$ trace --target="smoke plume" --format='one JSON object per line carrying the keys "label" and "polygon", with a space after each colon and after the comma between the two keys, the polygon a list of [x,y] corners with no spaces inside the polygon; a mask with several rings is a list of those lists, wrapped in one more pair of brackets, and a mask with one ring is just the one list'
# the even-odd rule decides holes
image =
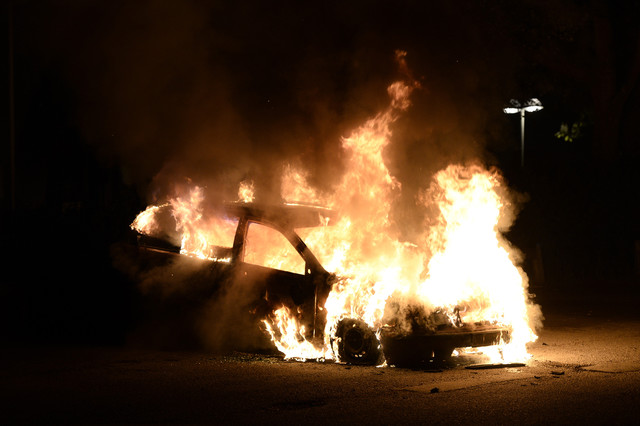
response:
{"label": "smoke plume", "polygon": [[[103,3],[70,1],[42,3],[30,19],[43,36],[24,40],[42,59],[41,65],[53,69],[73,94],[77,119],[87,143],[107,162],[118,164],[127,183],[135,186],[146,203],[161,203],[185,193],[185,188],[197,185],[205,189],[210,209],[219,201],[236,199],[239,182],[253,180],[259,200],[280,200],[281,169],[291,163],[306,173],[307,183],[317,191],[331,191],[333,186],[340,183],[346,161],[342,141],[352,129],[388,105],[387,86],[396,80],[410,78],[421,87],[412,94],[412,105],[393,125],[393,141],[383,153],[391,174],[403,188],[391,212],[404,241],[416,238],[415,230],[424,224],[424,208],[416,205],[416,199],[436,171],[453,162],[479,161],[491,165],[494,161],[485,151],[487,128],[492,129],[488,111],[497,104],[499,75],[489,74],[486,61],[498,53],[479,54],[479,45],[467,45],[459,35],[470,31],[457,7],[432,5],[428,13],[411,12],[406,5],[368,6],[326,3],[310,5],[205,1],[161,2],[151,1],[127,2],[118,0]],[[161,282],[155,273],[141,277],[141,289],[163,295],[181,290],[170,283],[150,284]],[[223,318],[234,318],[225,302],[215,302],[202,312]],[[408,52],[405,66],[398,66],[394,58],[397,48]],[[185,264],[169,265],[174,278],[189,268]],[[223,296],[238,302],[244,295],[221,292]]]}
{"label": "smoke plume", "polygon": [[[77,115],[87,141],[108,161],[119,163],[125,176],[150,203],[174,193],[173,183],[187,178],[213,192],[210,197],[228,198],[234,195],[238,182],[250,177],[259,185],[257,193],[264,198],[278,198],[279,168],[287,162],[299,162],[308,172],[311,185],[326,190],[338,181],[344,164],[339,139],[386,104],[385,87],[407,70],[399,70],[393,59],[395,49],[407,50],[409,67],[424,89],[413,95],[413,107],[397,124],[394,143],[387,155],[392,172],[406,188],[407,200],[412,197],[408,189],[424,186],[423,179],[452,161],[484,156],[483,138],[488,119],[485,107],[494,101],[494,75],[478,75],[487,71],[472,46],[466,47],[459,39],[437,39],[454,7],[434,6],[432,12],[420,14],[421,31],[405,7],[362,8],[357,5],[265,5],[258,1],[234,5],[214,1],[160,2],[128,2],[116,1],[97,4],[73,1],[44,3],[32,19],[44,37],[30,41],[43,58],[43,65],[55,69],[74,93]],[[465,32],[464,19],[458,18],[458,31]]]}

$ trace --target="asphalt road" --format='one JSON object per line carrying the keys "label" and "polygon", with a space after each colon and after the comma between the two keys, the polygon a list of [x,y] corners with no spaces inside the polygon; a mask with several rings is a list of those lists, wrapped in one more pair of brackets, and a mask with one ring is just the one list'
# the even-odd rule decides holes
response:
{"label": "asphalt road", "polygon": [[330,363],[285,361],[279,356],[241,353],[217,354],[196,351],[188,352],[164,351],[126,347],[59,347],[9,348],[4,350],[0,367],[0,423],[5,424],[28,423],[94,423],[321,424],[450,424],[469,423],[494,424],[637,424],[640,417],[640,318],[635,312],[625,311],[623,315],[609,309],[601,312],[585,305],[566,306],[561,309],[549,309],[539,340],[529,347],[533,358],[526,366],[494,369],[470,369],[481,359],[476,355],[456,358],[449,365],[426,368],[359,367]]}

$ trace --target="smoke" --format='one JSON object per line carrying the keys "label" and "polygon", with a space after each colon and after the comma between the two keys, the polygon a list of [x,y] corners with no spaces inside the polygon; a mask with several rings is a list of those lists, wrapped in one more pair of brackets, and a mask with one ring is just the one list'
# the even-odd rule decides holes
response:
{"label": "smoke", "polygon": [[238,277],[234,277],[234,282],[241,285],[229,285],[216,297],[208,300],[196,327],[204,347],[209,350],[218,352],[232,350],[259,351],[273,351],[273,344],[270,339],[261,320],[267,315],[246,315],[250,310],[255,309],[255,296],[261,292],[257,282],[248,281]]}
{"label": "smoke", "polygon": [[440,35],[468,31],[456,7],[432,6],[430,13],[408,13],[406,6],[362,7],[356,3],[345,5],[274,5],[248,1],[237,5],[214,1],[158,2],[152,1],[126,2],[118,1],[97,3],[75,1],[39,3],[40,15],[30,19],[42,37],[30,39],[46,65],[58,71],[75,95],[77,121],[86,139],[106,161],[118,163],[128,181],[136,185],[150,203],[173,193],[173,183],[187,178],[213,192],[209,198],[234,197],[238,182],[250,177],[257,183],[259,196],[270,200],[279,197],[279,168],[286,162],[299,162],[308,171],[310,184],[326,190],[339,181],[344,161],[339,139],[386,105],[385,87],[402,73],[393,60],[395,49],[407,49],[409,65],[425,89],[413,96],[413,107],[397,124],[394,144],[387,154],[392,173],[403,183],[407,200],[413,198],[408,189],[421,187],[431,174],[449,162],[484,155],[482,135],[487,121],[486,106],[495,99],[488,95],[495,87],[494,76],[480,77],[486,67],[458,37],[442,39]]}
{"label": "smoke", "polygon": [[[135,186],[148,203],[157,203],[186,193],[184,188],[198,185],[205,188],[207,202],[213,206],[221,200],[236,199],[239,182],[249,179],[255,183],[258,200],[279,200],[282,166],[295,164],[307,173],[307,182],[317,190],[328,191],[341,180],[345,161],[341,137],[388,105],[387,85],[410,72],[422,87],[411,95],[412,107],[393,124],[393,141],[383,152],[392,176],[403,186],[401,196],[393,206],[393,218],[405,240],[413,240],[424,222],[424,207],[416,205],[416,198],[435,172],[451,162],[494,162],[485,149],[490,111],[500,94],[495,87],[505,82],[488,72],[488,61],[496,54],[464,40],[471,30],[457,6],[433,5],[414,12],[405,5],[335,4],[276,5],[260,2],[183,1],[171,2],[117,0],[108,2],[55,1],[38,3],[36,12],[26,20],[39,31],[25,40],[44,66],[55,71],[73,93],[76,119],[86,141],[105,162],[118,164],[126,181]],[[184,277],[194,265],[174,264],[139,277],[142,291],[154,293],[161,301],[182,290],[175,279],[164,283],[161,276]],[[221,292],[222,298],[197,312],[230,321],[205,320],[203,324],[234,324],[235,313],[229,307],[242,305],[243,294]],[[396,49],[406,49],[408,68],[399,68],[393,57]],[[233,327],[213,333],[222,336]]]}
{"label": "smoke", "polygon": [[216,352],[224,352],[232,350],[272,350],[272,345],[260,322],[261,316],[253,316],[246,314],[259,305],[259,296],[262,289],[256,286],[258,282],[249,281],[245,278],[231,275],[225,269],[226,265],[187,256],[162,254],[152,251],[139,252],[137,248],[124,244],[112,246],[112,256],[116,268],[124,273],[137,287],[141,296],[138,307],[138,317],[127,339],[132,346],[166,349],[205,349]]}
{"label": "smoke", "polygon": [[[366,88],[384,84],[385,60],[375,62],[355,42],[353,34],[323,26],[322,19],[333,11],[307,7],[284,10],[258,3],[235,5],[213,2],[122,2],[113,2],[91,3],[70,1],[45,3],[38,6],[42,13],[30,25],[39,28],[40,39],[33,35],[32,49],[39,52],[45,64],[59,74],[74,93],[77,120],[87,141],[107,161],[119,163],[126,177],[151,201],[172,192],[170,182],[186,178],[228,196],[241,180],[249,176],[259,183],[261,196],[268,198],[278,195],[278,177],[272,172],[286,160],[301,159],[318,186],[331,183],[340,170],[339,138],[360,118],[375,108],[377,94],[385,92]],[[393,49],[375,56],[393,57]]]}

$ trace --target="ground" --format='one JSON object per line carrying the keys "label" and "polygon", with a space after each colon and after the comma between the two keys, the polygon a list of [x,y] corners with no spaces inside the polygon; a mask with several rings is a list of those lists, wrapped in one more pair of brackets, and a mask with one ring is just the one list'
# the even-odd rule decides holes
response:
{"label": "ground", "polygon": [[482,423],[561,424],[578,423],[623,424],[636,422],[640,415],[640,315],[630,310],[598,309],[603,303],[570,304],[566,299],[544,300],[547,305],[545,324],[537,341],[530,346],[531,360],[524,366],[495,369],[471,369],[477,359],[471,356],[454,359],[449,365],[427,368],[361,367],[330,363],[285,361],[279,356],[243,353],[217,354],[196,351],[190,352],[161,351],[119,346],[10,348],[4,351],[0,372],[2,380],[0,421],[4,424],[27,423],[235,423],[247,424],[304,423],[373,424],[424,423],[437,424]]}

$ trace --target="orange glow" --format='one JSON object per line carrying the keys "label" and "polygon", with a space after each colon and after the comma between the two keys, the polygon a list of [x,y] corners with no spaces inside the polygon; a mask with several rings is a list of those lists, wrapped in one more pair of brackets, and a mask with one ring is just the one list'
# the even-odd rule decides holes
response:
{"label": "orange glow", "polygon": [[180,253],[204,259],[229,262],[228,254],[223,251],[232,247],[237,220],[216,216],[205,216],[203,210],[204,192],[202,188],[197,186],[191,189],[186,198],[178,197],[171,199],[168,203],[157,206],[150,206],[138,215],[130,227],[141,234],[154,236],[165,224],[159,220],[164,210],[170,210],[176,232],[181,235],[180,244]]}
{"label": "orange glow", "polygon": [[[526,345],[537,338],[532,326],[535,309],[529,300],[527,275],[517,264],[517,256],[502,235],[510,226],[513,214],[507,190],[497,170],[487,170],[480,166],[452,164],[434,175],[430,187],[423,192],[419,201],[421,209],[437,211],[437,216],[426,220],[417,240],[403,241],[391,214],[393,204],[401,196],[402,186],[385,165],[384,150],[391,142],[391,126],[401,113],[410,107],[410,95],[416,86],[397,81],[388,87],[390,102],[387,108],[367,121],[342,140],[346,171],[331,195],[319,194],[308,184],[305,172],[288,165],[283,168],[281,197],[287,202],[321,203],[339,212],[339,220],[322,227],[298,230],[300,235],[328,271],[336,273],[340,277],[322,308],[328,313],[323,343],[305,341],[305,331],[294,313],[286,308],[278,309],[264,324],[275,345],[288,359],[333,359],[330,338],[339,320],[346,317],[363,320],[376,331],[389,324],[404,328],[404,311],[416,306],[428,313],[438,311],[469,324],[486,321],[512,329],[511,341],[496,348],[493,361],[522,362],[529,358]],[[182,236],[182,253],[218,260],[212,253],[212,246],[230,247],[232,242],[221,237],[236,225],[226,220],[204,220],[201,207],[204,192],[196,187],[187,197],[171,200],[169,204],[176,222],[176,229]],[[254,234],[252,245],[260,251],[247,253],[247,262],[300,273],[295,251],[284,254],[272,241],[263,231]],[[131,226],[144,234],[158,225],[152,221],[159,207],[151,206],[137,217]],[[255,198],[253,182],[246,181],[239,184],[238,199],[247,202]]]}
{"label": "orange glow", "polygon": [[[526,344],[535,340],[536,336],[530,325],[526,273],[517,266],[507,243],[502,236],[500,224],[511,214],[509,201],[501,195],[506,192],[497,171],[488,171],[478,166],[452,165],[434,175],[432,186],[423,195],[421,202],[427,207],[436,206],[440,216],[426,227],[419,243],[400,241],[390,215],[392,203],[400,196],[401,185],[389,172],[383,157],[384,148],[390,143],[390,126],[401,112],[410,106],[408,97],[413,89],[403,83],[395,83],[388,88],[391,99],[389,108],[368,121],[343,140],[343,148],[348,156],[346,173],[332,196],[321,201],[340,212],[339,222],[327,227],[300,230],[300,234],[328,270],[335,272],[343,278],[334,287],[325,305],[328,315],[324,346],[314,355],[331,358],[330,338],[338,321],[344,317],[362,319],[375,330],[391,322],[401,326],[402,319],[387,312],[389,303],[406,307],[419,305],[428,313],[438,309],[467,323],[486,321],[510,327],[512,331],[511,341],[485,353],[493,353],[492,361],[523,361],[528,359]],[[276,342],[288,341],[284,353],[293,358],[303,357],[287,337],[279,337]],[[283,328],[278,335],[286,336],[289,330]],[[313,194],[314,201],[321,198]]]}
{"label": "orange glow", "polygon": [[255,189],[253,181],[248,180],[246,181],[242,181],[239,186],[238,193],[238,200],[244,202],[250,202],[254,201],[255,197]]}

